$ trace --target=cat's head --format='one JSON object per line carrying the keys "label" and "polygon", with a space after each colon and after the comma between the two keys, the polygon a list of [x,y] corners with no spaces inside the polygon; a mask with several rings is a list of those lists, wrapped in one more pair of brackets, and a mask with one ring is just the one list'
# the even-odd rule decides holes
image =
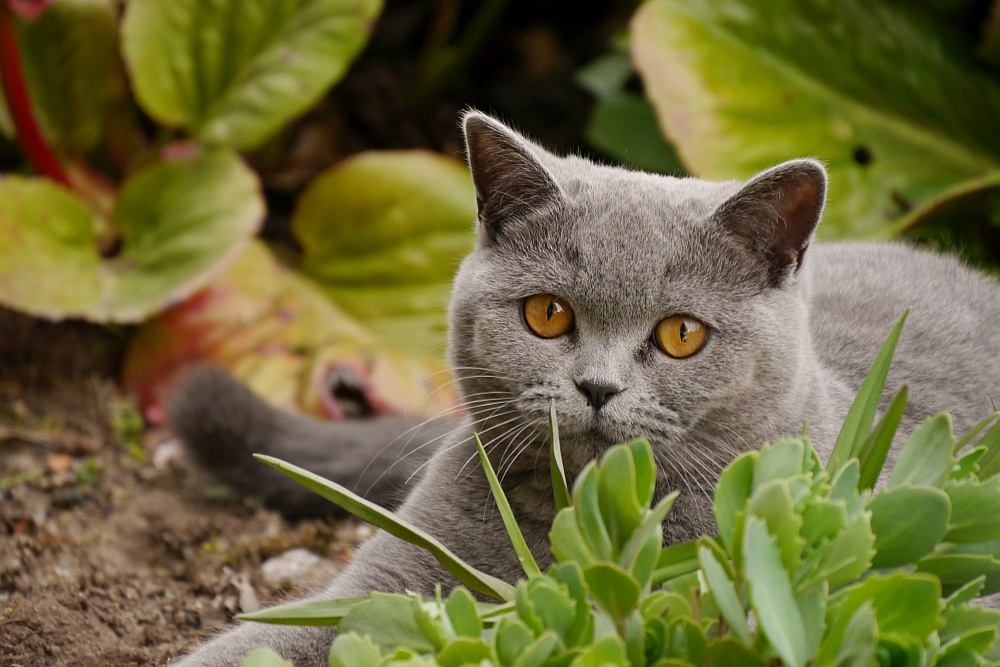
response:
{"label": "cat's head", "polygon": [[479,211],[478,242],[456,276],[450,313],[450,354],[466,405],[501,471],[526,472],[545,461],[549,404],[554,400],[567,464],[573,472],[613,443],[639,436],[649,437],[666,478],[710,481],[734,452],[754,446],[800,418],[808,335],[800,269],[824,202],[826,179],[823,167],[811,159],[786,162],[743,184],[658,176],[598,165],[577,157],[556,157],[489,117],[471,111],[464,119],[469,164],[476,187]]}

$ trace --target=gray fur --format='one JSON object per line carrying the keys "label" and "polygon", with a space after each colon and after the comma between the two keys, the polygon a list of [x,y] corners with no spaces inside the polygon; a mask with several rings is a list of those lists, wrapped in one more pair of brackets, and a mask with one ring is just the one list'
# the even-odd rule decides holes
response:
{"label": "gray fur", "polygon": [[[550,155],[486,116],[472,112],[466,117],[470,162],[480,199],[479,242],[456,276],[450,314],[450,355],[469,414],[441,448],[400,511],[476,566],[511,581],[520,572],[475,460],[472,431],[481,433],[536,557],[543,566],[552,560],[544,544],[553,511],[547,466],[547,410],[554,400],[569,475],[614,443],[641,434],[651,439],[660,465],[659,493],[678,487],[683,492],[664,528],[668,542],[713,530],[709,495],[718,472],[736,454],[783,435],[799,433],[806,418],[815,445],[828,455],[853,395],[891,327],[904,311],[911,310],[890,376],[890,387],[909,384],[910,406],[901,429],[905,433],[930,414],[949,409],[960,433],[990,412],[1000,393],[1000,288],[951,258],[898,245],[850,244],[807,247],[822,205],[826,179],[818,162],[796,160],[764,173],[745,185],[655,176]],[[423,552],[380,532],[360,549],[352,565],[316,598],[360,596],[374,589],[431,592],[434,584],[451,578]],[[235,665],[250,649],[265,643],[300,665],[325,665],[330,631],[245,625],[207,644],[180,665]],[[649,343],[656,322],[676,312],[694,316],[711,325],[709,341],[699,353],[682,361],[668,358]],[[569,301],[576,313],[576,330],[562,338],[538,339],[522,323],[521,300],[537,293],[554,293]],[[597,412],[574,383],[583,380],[622,388]]]}

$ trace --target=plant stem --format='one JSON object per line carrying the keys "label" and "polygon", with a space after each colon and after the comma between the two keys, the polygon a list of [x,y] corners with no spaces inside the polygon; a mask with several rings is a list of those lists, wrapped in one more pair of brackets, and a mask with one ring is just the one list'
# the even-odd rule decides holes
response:
{"label": "plant stem", "polygon": [[31,165],[36,171],[68,188],[73,188],[67,173],[42,133],[31,105],[18,47],[17,38],[10,12],[5,3],[0,3],[0,82],[16,129],[18,141]]}

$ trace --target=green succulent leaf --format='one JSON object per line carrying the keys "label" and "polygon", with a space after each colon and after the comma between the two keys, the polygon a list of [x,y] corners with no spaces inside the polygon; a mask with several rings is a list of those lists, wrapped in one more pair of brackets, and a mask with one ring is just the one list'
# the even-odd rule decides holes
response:
{"label": "green succulent leaf", "polygon": [[1000,591],[1000,558],[992,554],[976,553],[963,553],[957,548],[948,553],[930,555],[920,560],[917,565],[918,570],[935,576],[945,590],[949,592],[957,590],[980,577],[985,576],[985,583],[982,591],[982,595],[990,595]]}
{"label": "green succulent leaf", "polygon": [[745,610],[734,583],[720,561],[716,552],[712,548],[703,545],[698,550],[699,561],[707,583],[723,616],[737,638],[747,646],[752,645],[752,636],[747,620]]}
{"label": "green succulent leaf", "polygon": [[483,627],[475,600],[467,590],[461,587],[456,587],[449,596],[446,602],[445,607],[452,627],[459,636],[479,638],[482,633]]}
{"label": "green succulent leaf", "polygon": [[459,667],[463,665],[478,665],[492,658],[492,653],[489,646],[481,639],[473,639],[469,637],[461,637],[448,643],[436,656],[437,663],[443,667]]}
{"label": "green succulent leaf", "polygon": [[367,636],[362,636],[352,633],[342,634],[337,636],[331,647],[329,654],[329,667],[378,667],[382,661],[381,652],[378,645]]}
{"label": "green succulent leaf", "polygon": [[599,563],[585,568],[584,573],[591,594],[600,606],[617,622],[624,620],[637,607],[641,591],[639,583],[627,571],[612,563]]}
{"label": "green succulent leaf", "polygon": [[1000,478],[993,477],[981,482],[975,479],[956,481],[949,481],[944,485],[944,489],[951,501],[952,510],[949,528],[945,540],[953,542],[985,542],[1000,539],[1000,513],[996,512],[1000,505]]}
{"label": "green succulent leaf", "polygon": [[417,355],[433,353],[443,357],[446,325],[445,316],[452,280],[459,262],[472,248],[477,211],[475,191],[467,169],[460,161],[425,151],[362,152],[319,175],[300,197],[290,225],[304,252],[302,270],[319,284],[333,301],[372,330],[381,341]]}
{"label": "green succulent leaf", "polygon": [[[346,634],[355,633],[360,636],[369,636],[382,651],[391,651],[399,647],[405,647],[413,650],[427,652],[434,650],[433,646],[420,630],[415,617],[414,610],[420,604],[418,599],[409,596],[374,592],[369,599],[352,607],[339,624],[339,632]],[[379,628],[378,633],[372,633],[371,628]]]}
{"label": "green succulent leaf", "polygon": [[[25,77],[32,105],[44,135],[52,147],[61,154],[71,156],[79,155],[95,147],[103,135],[109,108],[123,99],[125,87],[124,74],[118,60],[118,33],[113,3],[108,0],[60,0],[52,4],[34,21],[14,20]],[[5,104],[0,94],[0,107]]]}
{"label": "green succulent leaf", "polygon": [[876,554],[871,564],[877,568],[895,567],[914,563],[932,551],[941,541],[948,529],[951,506],[948,495],[937,488],[903,486],[886,490],[873,496],[868,506],[872,514],[871,524],[875,537]]}
{"label": "green succulent leaf", "polygon": [[135,322],[196,291],[225,266],[256,232],[265,214],[257,177],[230,151],[196,151],[191,155],[145,167],[127,180],[117,198],[111,218],[121,238],[121,251],[105,259],[98,246],[108,227],[79,199],[47,180],[12,177],[0,178],[0,303],[34,315],[52,319],[80,317],[99,322]]}
{"label": "green succulent leaf", "polygon": [[925,420],[908,438],[902,448],[887,483],[887,487],[891,489],[907,485],[940,487],[948,477],[952,464],[952,451],[954,443],[951,419],[946,412]]}
{"label": "green succulent leaf", "polygon": [[381,0],[220,0],[212,3],[199,0],[129,0],[122,29],[124,55],[139,103],[148,114],[164,125],[183,128],[205,143],[248,149],[256,147],[293,118],[314,104],[332,84],[339,80],[367,40],[381,6]]}
{"label": "green succulent leaf", "polygon": [[744,178],[781,161],[805,155],[817,155],[826,162],[833,192],[819,233],[826,238],[887,236],[901,215],[965,179],[979,176],[1000,165],[1000,85],[977,64],[973,44],[922,12],[902,3],[873,3],[857,0],[824,3],[789,0],[761,3],[744,0],[657,0],[643,4],[632,21],[632,55],[661,123],[688,168],[698,175],[715,179]]}
{"label": "green succulent leaf", "polygon": [[761,627],[776,652],[786,664],[792,667],[802,667],[807,661],[805,631],[802,616],[795,601],[788,572],[783,568],[779,551],[763,520],[755,517],[749,517],[746,522],[745,543],[743,550],[745,561],[745,570],[752,606]]}
{"label": "green succulent leaf", "polygon": [[715,490],[713,510],[722,541],[727,551],[735,561],[739,562],[737,555],[741,538],[737,531],[738,524],[737,516],[745,509],[754,487],[754,478],[758,453],[752,452],[740,456],[727,466],[721,474]]}
{"label": "green succulent leaf", "polygon": [[627,659],[625,645],[620,637],[609,636],[603,638],[584,651],[571,663],[572,667],[605,667],[609,665],[621,667],[630,667],[631,663]]}

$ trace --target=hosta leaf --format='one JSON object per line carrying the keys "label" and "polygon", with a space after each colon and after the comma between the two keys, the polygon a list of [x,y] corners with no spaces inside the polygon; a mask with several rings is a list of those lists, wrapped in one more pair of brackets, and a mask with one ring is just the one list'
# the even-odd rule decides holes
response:
{"label": "hosta leaf", "polygon": [[[101,138],[110,105],[123,97],[125,81],[118,57],[118,38],[115,9],[111,0],[60,0],[53,3],[37,18],[31,21],[14,19],[24,72],[32,105],[46,138],[56,151],[65,155],[75,155],[93,148]],[[0,94],[0,107],[4,104]]]}
{"label": "hosta leaf", "polygon": [[784,0],[762,3],[745,0],[659,0],[642,4],[632,24],[633,57],[662,124],[689,170],[712,179],[745,178],[782,160],[811,154],[825,160],[830,174],[831,197],[819,233],[825,237],[886,236],[899,216],[960,181],[980,175],[1000,165],[1000,86],[975,63],[974,45],[904,3],[874,3],[858,0],[831,2]]}
{"label": "hosta leaf", "polygon": [[133,338],[127,352],[123,373],[125,384],[139,396],[145,415],[156,423],[163,420],[162,390],[187,363],[209,362],[223,367],[275,405],[329,419],[343,419],[356,405],[351,401],[341,402],[330,391],[331,380],[340,377],[358,388],[368,410],[375,414],[413,414],[427,417],[453,408],[456,400],[442,361],[435,356],[408,354],[382,346],[352,318],[332,304],[315,284],[279,263],[265,245],[254,240],[227,269],[193,297],[146,322]]}
{"label": "hosta leaf", "polygon": [[872,529],[875,534],[876,553],[871,564],[877,568],[895,567],[914,563],[934,549],[948,530],[951,502],[944,492],[934,488],[905,486],[884,490],[873,497],[868,506],[872,514]]}
{"label": "hosta leaf", "polygon": [[101,322],[135,322],[198,290],[233,257],[256,231],[264,215],[264,205],[256,177],[235,154],[227,151],[203,151],[190,156],[145,167],[127,180],[114,205],[113,220],[122,240],[121,252],[106,260],[98,250],[97,241],[106,228],[81,201],[48,181],[10,177],[0,180],[0,304],[50,319],[81,317]]}
{"label": "hosta leaf", "polygon": [[476,208],[475,192],[466,167],[460,161],[423,151],[368,152],[349,159],[318,176],[300,198],[291,225],[304,250],[303,270],[321,285],[339,306],[368,326],[385,343],[420,354],[435,352],[443,355],[446,310],[452,279],[460,259],[472,248]]}
{"label": "hosta leaf", "polygon": [[248,149],[258,145],[295,116],[307,109],[339,78],[367,40],[382,0],[144,0],[129,0],[123,26],[123,51],[138,99],[145,111],[162,124],[186,129],[204,142]]}

